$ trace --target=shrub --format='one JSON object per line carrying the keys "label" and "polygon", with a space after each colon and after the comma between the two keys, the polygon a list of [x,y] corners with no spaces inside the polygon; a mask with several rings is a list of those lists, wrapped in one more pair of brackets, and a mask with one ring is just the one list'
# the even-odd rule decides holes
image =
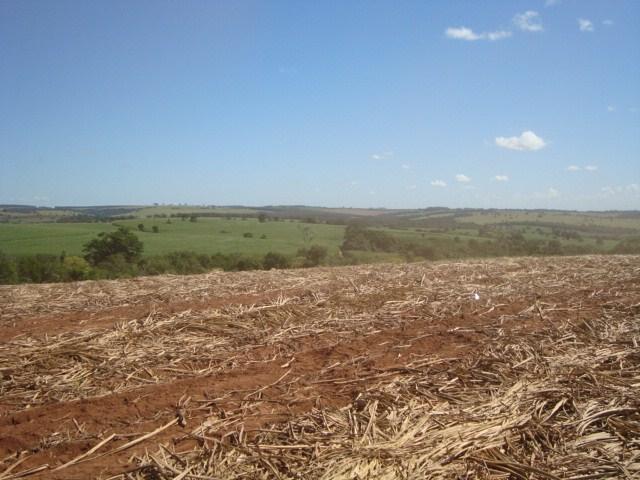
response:
{"label": "shrub", "polygon": [[137,227],[139,231],[145,232],[145,228],[144,224],[140,223]]}
{"label": "shrub", "polygon": [[636,254],[640,253],[640,237],[631,238],[627,238],[620,241],[613,247],[612,252],[618,254]]}
{"label": "shrub", "polygon": [[84,280],[90,278],[92,273],[90,264],[83,258],[76,256],[69,256],[63,258],[62,262],[64,270],[65,279],[73,281]]}
{"label": "shrub", "polygon": [[244,238],[253,238],[253,234],[250,232],[245,232],[243,235]]}
{"label": "shrub", "polygon": [[19,257],[17,263],[17,273],[19,281],[24,282],[42,283],[49,282],[57,282],[64,279],[64,270],[59,257],[55,255],[38,254]]}
{"label": "shrub", "polygon": [[152,227],[152,232],[155,233],[159,233],[159,227],[155,225],[153,226]]}
{"label": "shrub", "polygon": [[15,283],[18,281],[16,265],[14,261],[7,255],[0,251],[0,284],[10,284]]}
{"label": "shrub", "polygon": [[289,261],[287,257],[280,253],[268,252],[263,259],[263,267],[265,270],[269,270],[273,268],[280,269],[289,268]]}
{"label": "shrub", "polygon": [[307,249],[300,249],[297,254],[304,257],[304,267],[310,267],[317,266],[326,259],[328,252],[326,247],[318,245],[313,245]]}
{"label": "shrub", "polygon": [[349,225],[345,230],[345,235],[341,250],[356,250],[389,252],[398,251],[398,241],[391,235],[383,231],[372,230],[356,225]]}

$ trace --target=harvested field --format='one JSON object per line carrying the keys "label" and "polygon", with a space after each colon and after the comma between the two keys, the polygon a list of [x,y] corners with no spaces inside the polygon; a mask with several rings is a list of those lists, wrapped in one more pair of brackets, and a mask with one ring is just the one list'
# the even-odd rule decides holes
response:
{"label": "harvested field", "polygon": [[0,286],[0,480],[21,478],[56,479],[380,479],[444,478],[559,479],[640,478],[640,256],[585,256],[554,258],[520,258],[456,263],[388,265],[158,277],[72,284]]}

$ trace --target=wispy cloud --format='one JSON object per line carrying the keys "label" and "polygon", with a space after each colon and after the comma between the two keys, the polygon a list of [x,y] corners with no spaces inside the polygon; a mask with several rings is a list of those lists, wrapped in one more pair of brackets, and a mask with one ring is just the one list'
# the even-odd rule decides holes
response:
{"label": "wispy cloud", "polygon": [[386,151],[379,153],[375,153],[371,155],[371,159],[376,160],[383,160],[393,158],[394,154],[393,151]]}
{"label": "wispy cloud", "polygon": [[560,3],[560,0],[546,0],[545,3],[545,7],[551,7],[556,5]]}
{"label": "wispy cloud", "polygon": [[593,32],[594,30],[594,26],[592,22],[590,20],[582,18],[577,19],[577,20],[579,28],[580,31],[585,32]]}
{"label": "wispy cloud", "polygon": [[512,35],[510,31],[501,30],[490,32],[475,33],[472,29],[463,26],[461,27],[450,27],[445,30],[445,34],[448,38],[469,41],[485,40],[494,41],[510,37]]}
{"label": "wispy cloud", "polygon": [[509,31],[503,30],[498,30],[500,31],[495,31],[486,33],[486,36],[488,40],[493,41],[504,39],[509,37],[513,34]]}
{"label": "wispy cloud", "polygon": [[403,164],[402,163],[401,168],[406,170],[410,169],[410,165],[408,164]]}
{"label": "wispy cloud", "polygon": [[445,186],[446,188],[447,184],[445,181],[441,180],[435,180],[430,182],[431,186],[444,188]]}
{"label": "wispy cloud", "polygon": [[415,190],[417,187],[417,185],[413,184],[408,186],[405,188],[408,190]]}
{"label": "wispy cloud", "polygon": [[509,178],[507,175],[497,175],[493,178],[497,181],[502,182],[506,182],[510,179]]}
{"label": "wispy cloud", "polygon": [[620,195],[631,195],[633,196],[640,195],[640,184],[632,183],[625,186],[621,185],[615,186],[606,186],[601,189],[601,197],[608,197]]}
{"label": "wispy cloud", "polygon": [[615,106],[611,105],[608,105],[607,107],[607,111],[610,112],[614,112],[616,110]]}
{"label": "wispy cloud", "polygon": [[614,25],[614,21],[610,19],[607,19],[603,20],[602,24],[608,27],[610,27]]}
{"label": "wispy cloud", "polygon": [[595,165],[587,165],[583,167],[576,165],[569,165],[566,170],[570,172],[578,172],[583,170],[589,172],[594,172],[598,170],[598,167]]}
{"label": "wispy cloud", "polygon": [[532,131],[524,131],[520,136],[504,137],[497,137],[495,140],[495,144],[500,147],[513,150],[524,151],[534,151],[542,149],[546,146],[546,142]]}
{"label": "wispy cloud", "polygon": [[455,176],[455,180],[460,183],[467,183],[471,182],[471,178],[463,174],[458,174]]}
{"label": "wispy cloud", "polygon": [[533,196],[534,198],[547,199],[554,199],[559,197],[560,196],[560,192],[556,189],[552,187],[551,187],[546,190],[547,191],[541,192],[536,192]]}
{"label": "wispy cloud", "polygon": [[514,24],[522,31],[533,32],[539,32],[543,31],[543,27],[541,21],[540,16],[538,12],[529,10],[523,13],[515,15],[513,19]]}

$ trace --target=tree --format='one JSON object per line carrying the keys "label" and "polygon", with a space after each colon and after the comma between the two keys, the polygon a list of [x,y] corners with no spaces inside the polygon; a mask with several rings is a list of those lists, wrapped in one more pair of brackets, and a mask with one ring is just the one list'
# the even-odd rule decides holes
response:
{"label": "tree", "polygon": [[92,265],[98,265],[104,262],[113,256],[118,255],[122,256],[126,262],[131,263],[139,261],[141,257],[143,249],[143,244],[134,233],[125,227],[120,226],[115,232],[108,233],[104,232],[98,234],[98,237],[86,243],[83,250],[87,254],[83,257]]}
{"label": "tree", "polygon": [[197,222],[197,216],[193,215],[191,216],[190,217],[190,222]]}
{"label": "tree", "polygon": [[152,227],[152,232],[155,233],[159,233],[159,227],[155,225],[153,226]]}
{"label": "tree", "polygon": [[267,217],[267,216],[264,212],[260,212],[258,216],[258,220],[260,223],[264,223],[266,221]]}
{"label": "tree", "polygon": [[137,227],[139,231],[145,231],[145,227],[143,223],[139,223]]}

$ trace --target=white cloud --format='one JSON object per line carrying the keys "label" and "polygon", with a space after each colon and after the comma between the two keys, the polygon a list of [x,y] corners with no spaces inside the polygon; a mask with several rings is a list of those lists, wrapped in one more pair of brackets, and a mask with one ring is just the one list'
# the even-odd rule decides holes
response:
{"label": "white cloud", "polygon": [[583,168],[587,171],[594,172],[598,170],[598,167],[594,165],[588,165]]}
{"label": "white cloud", "polygon": [[542,149],[546,146],[546,142],[532,131],[525,131],[520,136],[506,137],[497,137],[495,140],[495,144],[503,148],[521,151],[534,151]]}
{"label": "white cloud", "polygon": [[585,32],[592,32],[594,31],[594,27],[592,22],[591,21],[587,19],[579,18],[577,21],[579,26],[579,30]]}
{"label": "white cloud", "polygon": [[576,165],[571,165],[567,167],[567,171],[572,172],[576,172],[581,170],[581,167],[580,167]]}
{"label": "white cloud", "polygon": [[402,166],[402,170],[403,169],[407,170],[410,169],[410,165],[408,164],[402,164],[401,168]]}
{"label": "white cloud", "polygon": [[556,5],[560,3],[560,0],[546,0],[545,3],[545,7],[551,7]]}
{"label": "white cloud", "polygon": [[510,178],[506,175],[497,175],[494,177],[496,181],[503,182],[507,182],[509,179]]}
{"label": "white cloud", "polygon": [[606,19],[602,22],[604,26],[610,27],[614,25],[614,21],[610,19]]}
{"label": "white cloud", "polygon": [[609,105],[607,107],[607,111],[610,112],[614,112],[616,110],[615,106]]}
{"label": "white cloud", "polygon": [[375,153],[371,155],[371,159],[376,160],[383,160],[392,158],[394,154],[393,151],[386,151],[379,153]]}
{"label": "white cloud", "polygon": [[445,34],[448,38],[465,40],[470,41],[480,40],[482,37],[474,32],[470,29],[463,26],[458,28],[450,27],[446,29]]}
{"label": "white cloud", "polygon": [[471,182],[471,178],[463,174],[457,174],[455,177],[456,181],[460,183],[467,183]]}
{"label": "white cloud", "polygon": [[534,11],[527,11],[520,14],[515,15],[513,19],[514,24],[520,29],[524,31],[531,32],[538,32],[543,31],[543,27],[540,20],[538,12]]}
{"label": "white cloud", "polygon": [[447,186],[446,182],[445,182],[442,180],[435,180],[430,182],[431,186],[437,187],[441,187],[443,188]]}
{"label": "white cloud", "polygon": [[503,39],[511,36],[511,32],[502,30],[491,32],[476,33],[471,29],[463,26],[461,27],[450,27],[446,29],[445,34],[448,38],[468,41],[487,40],[494,41]]}

